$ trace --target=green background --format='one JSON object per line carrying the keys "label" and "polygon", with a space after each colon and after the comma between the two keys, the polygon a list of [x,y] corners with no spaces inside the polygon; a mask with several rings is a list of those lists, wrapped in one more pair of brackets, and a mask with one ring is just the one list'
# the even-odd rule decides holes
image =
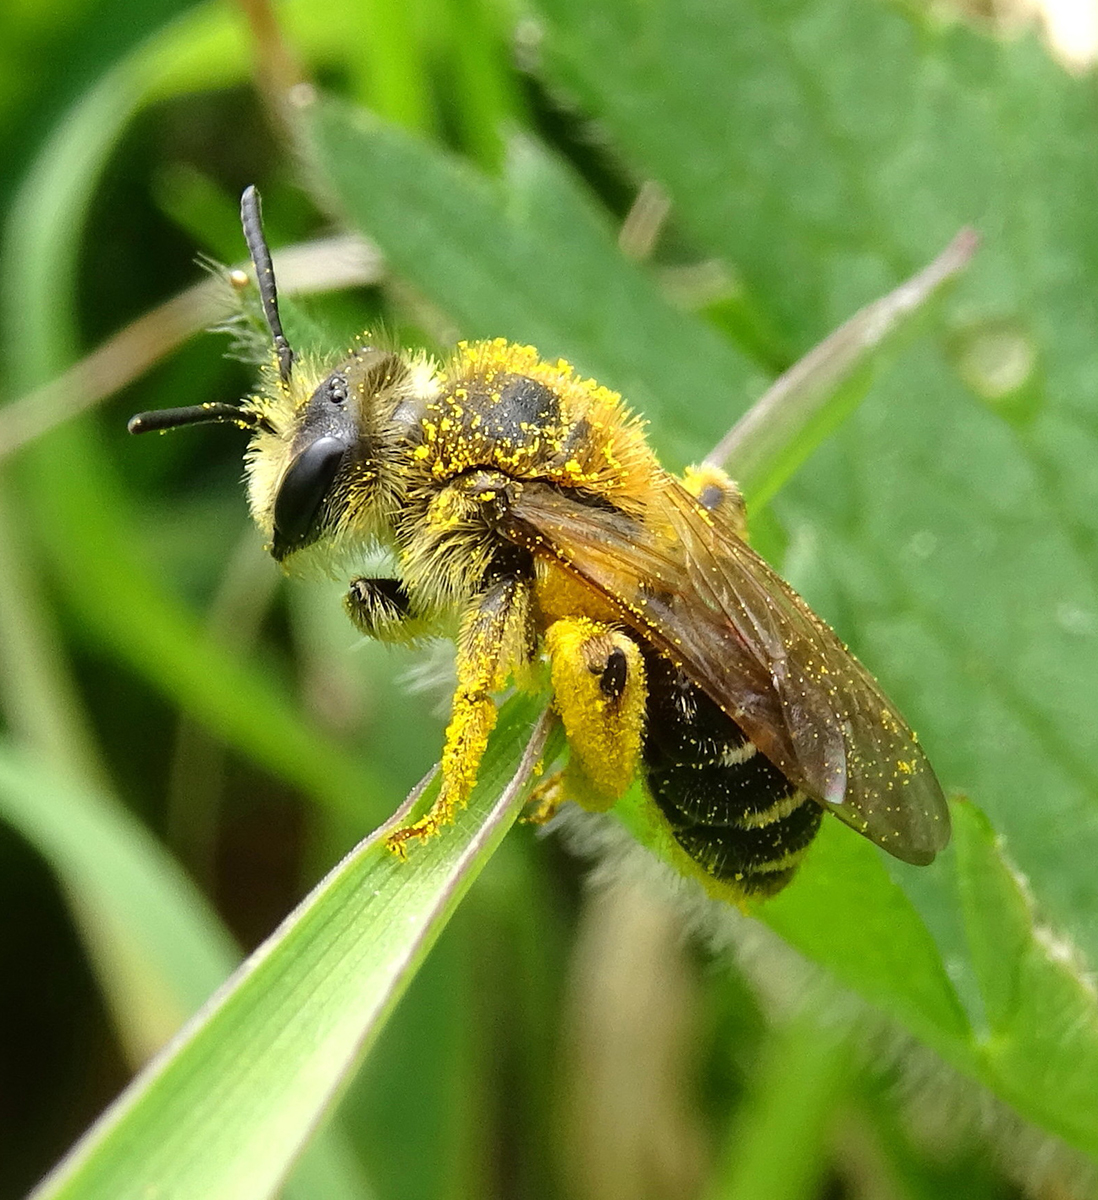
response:
{"label": "green background", "polygon": [[[196,253],[238,262],[237,195],[257,183],[275,248],[354,224],[386,260],[367,287],[286,306],[291,340],[326,346],[383,325],[405,344],[441,349],[458,337],[506,336],[567,357],[642,410],[668,466],[700,457],[775,377],[834,327],[931,260],[964,224],[982,234],[979,256],[950,294],[864,362],[796,453],[748,495],[755,541],[866,661],[917,729],[955,804],[955,843],[932,869],[905,868],[830,821],[797,882],[750,923],[729,912],[692,937],[652,874],[624,871],[610,890],[589,891],[586,855],[520,825],[503,841],[458,908],[451,901],[476,870],[412,874],[434,931],[455,914],[358,1073],[352,1071],[389,1008],[356,1024],[355,1002],[382,959],[366,894],[394,897],[370,855],[344,866],[257,970],[51,1195],[269,1195],[342,1078],[338,1119],[290,1186],[306,1197],[726,1197],[1091,1195],[1098,1139],[1098,503],[1098,167],[1095,83],[1056,64],[1033,33],[1002,37],[955,14],[863,0],[540,0],[529,8],[479,0],[286,4],[276,11],[286,50],[324,96],[284,122],[276,85],[296,72],[231,4],[20,2],[0,14],[2,192],[0,482],[0,913],[7,967],[0,998],[0,1195],[23,1195],[151,1054],[350,846],[388,816],[437,755],[444,721],[446,660],[356,644],[334,584],[280,580],[249,525],[239,486],[241,437],[221,428],[129,441],[124,420],[135,410],[239,397],[250,375],[212,335],[182,345],[155,329],[114,357],[125,375],[142,355],[156,365],[89,413],[63,422],[87,380],[31,395],[124,325],[200,278]],[[671,209],[640,262],[618,245],[622,222],[654,181]],[[319,1070],[311,1035],[331,1017],[330,1084],[309,1099],[293,1070]],[[528,727],[516,716],[493,752],[495,795],[515,768]],[[12,449],[30,410],[59,424]],[[343,936],[375,953],[326,958]],[[316,1021],[278,1024],[295,1002]]]}

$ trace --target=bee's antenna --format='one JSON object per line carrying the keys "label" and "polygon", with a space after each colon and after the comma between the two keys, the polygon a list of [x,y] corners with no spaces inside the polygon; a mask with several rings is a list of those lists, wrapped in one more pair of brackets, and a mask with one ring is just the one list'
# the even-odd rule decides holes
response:
{"label": "bee's antenna", "polygon": [[256,414],[235,405],[220,403],[210,403],[186,407],[159,410],[137,414],[129,420],[127,427],[130,433],[137,434],[154,431],[161,431],[187,425],[206,423],[229,423],[248,430],[261,426],[266,427],[263,419]]}
{"label": "bee's antenna", "polygon": [[241,196],[241,217],[244,234],[255,269],[257,282],[265,316],[278,358],[280,377],[283,383],[289,383],[295,355],[283,331],[278,309],[276,285],[271,255],[263,232],[260,195],[254,185],[249,185]]}

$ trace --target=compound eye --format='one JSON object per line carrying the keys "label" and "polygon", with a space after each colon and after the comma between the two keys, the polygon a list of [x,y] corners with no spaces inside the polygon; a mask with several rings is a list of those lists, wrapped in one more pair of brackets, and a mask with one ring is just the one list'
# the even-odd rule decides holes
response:
{"label": "compound eye", "polygon": [[321,506],[342,462],[347,449],[345,442],[335,437],[325,436],[313,441],[293,461],[279,485],[274,506],[274,535],[272,551],[276,559],[281,559],[292,550],[305,544]]}

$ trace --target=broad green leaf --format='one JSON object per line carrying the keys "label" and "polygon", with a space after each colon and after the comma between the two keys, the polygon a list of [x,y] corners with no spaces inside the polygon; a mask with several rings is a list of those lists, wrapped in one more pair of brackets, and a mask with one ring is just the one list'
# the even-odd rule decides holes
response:
{"label": "broad green leaf", "polygon": [[[669,189],[677,212],[705,250],[727,255],[789,347],[802,347],[928,259],[966,222],[984,230],[988,248],[950,307],[957,335],[913,348],[834,439],[816,453],[778,505],[791,533],[788,568],[807,593],[881,675],[920,731],[947,785],[964,785],[1005,831],[1052,918],[1086,953],[1094,947],[1095,756],[1098,721],[1071,718],[1098,708],[1091,490],[1082,466],[1091,434],[1029,397],[1041,375],[1002,384],[994,370],[1005,346],[1032,374],[1046,364],[1023,353],[1037,343],[989,208],[1019,191],[981,173],[999,154],[960,60],[997,63],[1054,108],[1058,92],[1088,143],[1080,90],[1026,43],[1000,48],[969,33],[915,30],[904,15],[868,2],[840,9],[816,3],[634,6],[547,0],[546,63],[613,130],[625,151]],[[692,317],[670,321],[639,269],[623,263],[599,217],[574,202],[575,188],[545,157],[526,152],[540,186],[523,187],[523,170],[495,185],[371,119],[327,107],[316,122],[321,162],[362,231],[376,238],[396,268],[475,335],[502,334],[566,356],[623,391],[657,422],[656,437],[679,455],[734,416],[730,403],[716,419],[704,386],[681,386],[681,364],[703,365],[710,378],[727,356],[708,353],[710,334]],[[979,988],[957,901],[952,854],[923,872],[882,862],[846,831],[831,827],[795,886],[761,914],[800,948],[1042,1124],[1055,1101],[987,1069],[970,1028],[980,1017]],[[1079,332],[1091,301],[1069,316],[1059,303],[1041,327],[1070,351],[1085,347]],[[873,94],[894,116],[884,123],[855,85],[896,58],[901,86]],[[841,137],[820,134],[828,115],[808,74],[843,118]],[[1059,1129],[1090,1151],[1081,1120],[1060,1121]],[[980,398],[965,391],[962,378],[1001,390]],[[1063,144],[1045,175],[1062,181]],[[1047,261],[1062,273],[1065,251],[1051,244]],[[753,63],[742,71],[729,69],[729,48]],[[804,154],[775,154],[775,137]],[[1078,830],[1065,854],[1059,830]],[[1073,1020],[1090,1020],[1081,994]]]}
{"label": "broad green leaf", "polygon": [[[752,905],[750,911],[810,958],[827,965],[838,981],[890,1014],[963,1067],[974,1070],[969,1043],[968,1020],[942,962],[941,956],[921,917],[903,890],[890,880],[881,856],[867,843],[833,822],[826,822],[799,873],[797,883],[770,900]],[[650,803],[637,786],[614,809],[636,839],[660,856],[666,833],[647,816]],[[720,925],[719,902],[713,919]]]}
{"label": "broad green leaf", "polygon": [[804,878],[768,903],[758,906],[756,914],[811,959],[826,964],[840,981],[900,1020],[908,1027],[962,1066],[972,1067],[967,1060],[968,1021],[936,947],[921,918],[902,888],[890,880],[882,855],[832,821],[825,826],[803,867]]}
{"label": "broad green leaf", "polygon": [[[674,324],[663,320],[668,308],[639,270],[624,260],[593,214],[587,214],[584,236],[574,237],[578,216],[564,220],[551,188],[529,189],[522,204],[501,209],[498,188],[434,151],[368,117],[333,107],[321,112],[318,123],[321,153],[346,205],[397,266],[480,333],[499,320],[511,337],[565,348],[583,364],[597,363],[620,376],[643,362],[684,363],[713,337],[697,320],[680,314]],[[824,894],[808,885],[792,891],[773,910],[773,921],[785,931],[799,930],[802,947],[824,957],[846,982],[883,1003],[927,1036],[943,1040],[962,1058],[966,1020],[922,920],[886,874],[870,848],[836,830],[840,861],[829,868],[822,848],[812,869]],[[667,421],[687,420],[683,396],[665,366],[652,387],[663,386]],[[786,441],[775,440],[779,453],[800,433],[803,414],[786,423]],[[865,937],[865,919],[874,919],[881,939]],[[534,157],[542,178],[554,177],[546,159]],[[473,258],[460,250],[465,241],[484,249]],[[797,916],[795,896],[814,896]],[[633,831],[645,841],[644,820],[633,820]],[[833,924],[830,911],[838,905],[846,918]],[[603,300],[597,305],[592,296],[596,286]],[[806,373],[813,389],[818,376]],[[714,423],[728,421],[727,410]],[[877,344],[869,337],[863,350]],[[630,302],[613,303],[624,294]]]}
{"label": "broad green leaf", "polygon": [[[959,26],[940,27],[886,3],[650,4],[544,0],[546,70],[606,129],[635,168],[663,184],[681,221],[708,251],[724,255],[790,346],[805,348],[843,312],[891,284],[965,223],[984,234],[984,249],[951,304],[952,337],[908,356],[783,494],[778,507],[791,533],[793,577],[884,680],[918,729],[947,786],[963,788],[988,815],[1030,886],[1043,920],[1092,964],[1098,954],[1098,718],[1098,567],[1094,451],[1097,291],[1093,80],[1068,77],[1030,38],[999,43]],[[980,1076],[1042,1124],[1058,1109],[1060,1131],[1093,1151],[1082,1131],[1098,1125],[1080,1065],[1074,1088],[1039,1071],[1047,1052],[1037,1031],[1018,1028],[1011,1060],[981,1067]],[[988,981],[965,937],[949,875],[938,869],[894,874],[923,915],[974,1022],[982,1018],[976,994]],[[982,954],[1011,963],[1018,931],[1007,920],[989,928]],[[1094,1002],[1078,992],[1060,1019],[1089,1028]],[[973,861],[958,858],[962,892]]]}
{"label": "broad green leaf", "polygon": [[329,874],[150,1068],[143,1072],[34,1195],[39,1198],[141,1200],[151,1194],[168,1199],[243,1200],[271,1196],[329,1108],[458,903],[517,816],[533,770],[545,750],[550,721],[537,699],[518,697],[506,707],[481,767],[478,788],[455,822],[401,861],[384,846],[384,834],[410,816],[418,794]]}
{"label": "broad green leaf", "polygon": [[1098,1007],[1094,982],[1077,948],[1043,922],[1029,893],[1027,882],[1006,858],[985,816],[969,804],[956,805],[956,836],[964,916],[972,956],[986,1012],[986,1023],[977,1042],[986,1074],[996,1088],[1022,1110],[1033,1109],[1043,1126],[1098,1155],[1098,1136],[1093,1115],[1098,1111]]}
{"label": "broad green leaf", "polygon": [[927,266],[886,295],[866,305],[779,377],[706,457],[706,462],[727,468],[733,474],[752,513],[781,488],[827,436],[839,428],[864,397],[882,349],[899,329],[910,334],[911,318],[967,266],[980,240],[972,230],[965,229]]}
{"label": "broad green leaf", "polygon": [[[1086,621],[1095,608],[1093,473],[1087,474],[1096,303],[1087,248],[1098,233],[1092,206],[1094,116],[1088,82],[1067,77],[1028,39],[998,44],[959,27],[935,29],[876,1],[840,6],[796,0],[760,8],[746,4],[626,6],[547,0],[549,62],[636,159],[669,189],[683,220],[746,273],[797,344],[805,346],[857,292],[867,297],[968,221],[985,232],[985,246],[952,306],[958,334],[948,346],[911,356],[794,485],[782,511],[807,544],[803,578],[833,590],[837,618],[907,704],[948,783],[962,784],[1005,832],[1035,884],[1093,951],[1098,892],[1085,881],[1097,850],[1098,722],[1077,718],[1096,709],[1098,641]],[[1042,404],[1019,424],[1005,395],[967,392],[944,351],[962,356],[989,333],[1015,320],[1014,342]],[[933,671],[913,676],[923,647],[934,646]],[[752,167],[766,151],[770,169]],[[786,153],[771,153],[778,134]]]}
{"label": "broad green leaf", "polygon": [[674,308],[654,289],[651,279],[619,254],[607,218],[566,169],[530,142],[515,143],[505,179],[498,182],[367,114],[332,103],[321,105],[313,126],[319,161],[353,223],[379,242],[396,272],[411,281],[455,319],[465,338],[504,337],[536,345],[544,357],[569,357],[581,371],[621,390],[638,409],[660,423],[661,438],[685,461],[718,437],[743,405],[746,392],[762,383],[743,358],[704,323]]}

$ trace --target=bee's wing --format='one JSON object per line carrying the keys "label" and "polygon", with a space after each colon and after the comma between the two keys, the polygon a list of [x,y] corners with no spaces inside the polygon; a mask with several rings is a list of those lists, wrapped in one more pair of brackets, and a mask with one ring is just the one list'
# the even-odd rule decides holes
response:
{"label": "bee's wing", "polygon": [[669,478],[652,500],[643,523],[618,513],[586,505],[548,486],[524,483],[504,530],[517,541],[554,556],[571,572],[619,606],[623,618],[702,687],[789,778],[845,822],[901,860],[925,865],[947,844],[950,831],[948,809],[939,784],[914,734],[869,674],[811,609],[718,515],[708,512],[676,481]]}

